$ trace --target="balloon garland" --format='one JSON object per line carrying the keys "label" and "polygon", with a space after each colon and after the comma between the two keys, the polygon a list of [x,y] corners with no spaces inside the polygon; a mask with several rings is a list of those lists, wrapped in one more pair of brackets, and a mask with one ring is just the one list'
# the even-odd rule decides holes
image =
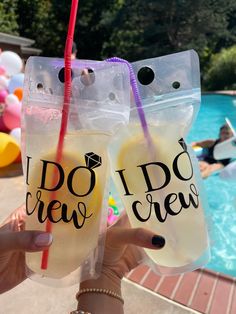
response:
{"label": "balloon garland", "polygon": [[23,95],[23,89],[24,75],[25,74],[21,73],[23,67],[23,63],[20,57],[15,53],[11,51],[4,51],[0,53],[0,168],[5,167],[9,165],[14,162],[20,162],[20,143],[21,131],[20,127],[21,113],[21,103]]}

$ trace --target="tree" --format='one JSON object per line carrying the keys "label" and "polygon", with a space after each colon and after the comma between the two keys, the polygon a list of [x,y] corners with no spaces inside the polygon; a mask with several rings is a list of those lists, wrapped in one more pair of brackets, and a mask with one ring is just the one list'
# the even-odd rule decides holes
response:
{"label": "tree", "polygon": [[[131,61],[163,55],[192,48],[199,53],[203,72],[207,71],[211,57],[214,53],[218,53],[222,47],[229,47],[236,43],[236,0],[230,0],[121,0],[80,0],[75,32],[75,41],[78,47],[78,58],[83,59],[103,59],[115,55]],[[4,0],[0,5],[0,21],[1,31],[34,39],[36,41],[35,47],[42,49],[43,56],[63,57],[65,43],[69,19],[71,1],[65,0]]]}
{"label": "tree", "polygon": [[143,37],[144,33],[144,27],[143,23],[145,10],[144,9],[145,6],[144,1],[136,0],[124,0],[122,1],[113,1],[113,5],[111,9],[103,13],[101,24],[109,31],[109,35],[107,39],[103,44],[101,53],[104,58],[116,55],[117,56],[131,60],[137,59],[141,54],[142,56],[144,39]]}
{"label": "tree", "polygon": [[223,90],[236,89],[236,71],[235,73],[236,65],[236,45],[226,49],[222,49],[221,52],[216,54],[211,57],[209,68],[203,77],[205,86],[209,90]]}
{"label": "tree", "polygon": [[[56,22],[53,11],[51,1],[47,0],[18,0],[17,7],[18,16],[19,32],[21,36],[27,37],[35,40],[35,46],[43,50],[43,54],[47,56],[55,55],[58,53],[60,46],[58,49],[57,44],[60,39],[60,34],[54,26]],[[58,27],[59,29],[60,25],[59,23]]]}
{"label": "tree", "polygon": [[231,34],[227,28],[228,24],[228,16],[233,9],[236,8],[235,0],[160,0],[156,1],[150,0],[145,1],[137,0],[126,0],[117,12],[110,26],[113,30],[109,41],[104,44],[103,49],[103,54],[108,54],[112,51],[121,56],[127,57],[131,60],[156,56],[175,52],[191,48],[196,49],[201,55],[207,48],[214,51],[220,38],[228,38]]}
{"label": "tree", "polygon": [[106,12],[112,12],[114,3],[120,0],[81,0],[80,4],[76,27],[75,38],[78,48],[78,54],[79,58],[86,59],[93,59],[97,60],[102,58],[102,48],[104,43],[108,41],[111,33],[110,24],[103,23],[103,17]]}
{"label": "tree", "polygon": [[[69,20],[71,2],[63,0],[18,0],[18,8],[19,16],[18,21],[21,35],[37,40],[35,45],[43,50],[43,55],[58,57],[63,57],[64,50]],[[101,52],[103,43],[108,38],[106,31],[110,34],[103,26],[100,22],[103,12],[107,10],[113,1],[111,0],[80,0],[75,32],[75,41],[78,47],[78,54],[79,58],[98,59],[101,57]]]}
{"label": "tree", "polygon": [[1,32],[2,32],[14,35],[18,35],[18,30],[17,15],[16,10],[17,12],[17,5],[16,1],[12,0],[4,0],[4,1],[0,3],[0,28]]}

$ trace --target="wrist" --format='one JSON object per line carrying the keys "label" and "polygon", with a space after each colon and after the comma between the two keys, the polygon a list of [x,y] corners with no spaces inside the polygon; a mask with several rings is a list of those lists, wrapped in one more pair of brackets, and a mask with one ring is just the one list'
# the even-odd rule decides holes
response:
{"label": "wrist", "polygon": [[123,305],[124,301],[121,296],[121,279],[112,272],[108,270],[103,269],[100,275],[97,279],[87,280],[80,284],[80,289],[76,296],[78,303],[78,309],[82,309],[90,313],[102,314],[106,313],[123,314]]}
{"label": "wrist", "polygon": [[97,279],[93,279],[87,280],[81,283],[80,285],[80,289],[93,288],[108,289],[113,291],[119,294],[121,294],[121,279],[108,269],[103,268],[100,275]]}

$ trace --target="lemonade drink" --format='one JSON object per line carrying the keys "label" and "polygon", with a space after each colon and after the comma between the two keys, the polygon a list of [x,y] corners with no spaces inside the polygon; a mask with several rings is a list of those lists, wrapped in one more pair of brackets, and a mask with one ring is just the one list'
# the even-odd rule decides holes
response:
{"label": "lemonade drink", "polygon": [[49,249],[48,265],[46,269],[42,269],[41,265],[42,259],[42,252],[26,254],[26,261],[27,265],[33,272],[53,278],[61,278],[76,270],[97,245],[98,239],[102,205],[106,179],[107,162],[106,149],[109,137],[106,133],[90,131],[80,131],[66,134],[64,141],[63,156],[59,163],[56,158],[55,135],[47,136],[44,140],[46,144],[42,147],[38,143],[42,140],[42,136],[32,135],[26,134],[27,149],[26,154],[27,163],[25,169],[27,189],[26,200],[26,210],[27,214],[26,225],[26,230],[40,230],[45,231],[47,221],[50,220],[53,238],[53,242]]}
{"label": "lemonade drink", "polygon": [[148,229],[155,233],[164,237],[166,241],[164,248],[157,250],[146,249],[146,252],[151,259],[160,266],[169,267],[182,267],[190,264],[201,258],[208,249],[208,241],[207,232],[201,200],[192,164],[186,145],[180,135],[181,125],[177,129],[175,125],[166,126],[165,124],[154,126],[149,126],[149,131],[151,135],[151,147],[148,143],[139,124],[131,123],[119,133],[119,139],[124,139],[115,141],[110,148],[110,152],[112,167],[112,176],[118,190],[125,206],[132,227],[140,227]]}

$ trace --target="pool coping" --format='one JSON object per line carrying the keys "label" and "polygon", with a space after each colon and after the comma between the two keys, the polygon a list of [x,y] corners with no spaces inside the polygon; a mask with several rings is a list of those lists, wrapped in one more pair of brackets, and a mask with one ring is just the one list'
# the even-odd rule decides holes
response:
{"label": "pool coping", "polygon": [[236,277],[230,276],[204,268],[196,270],[195,271],[179,275],[171,276],[160,276],[156,274],[146,265],[140,265],[125,277],[129,280],[147,289],[172,301],[180,304],[193,310],[206,314],[232,314],[236,313]]}
{"label": "pool coping", "polygon": [[236,96],[236,90],[221,90],[217,91],[202,91],[203,96],[204,95],[217,94],[218,94],[230,96]]}

